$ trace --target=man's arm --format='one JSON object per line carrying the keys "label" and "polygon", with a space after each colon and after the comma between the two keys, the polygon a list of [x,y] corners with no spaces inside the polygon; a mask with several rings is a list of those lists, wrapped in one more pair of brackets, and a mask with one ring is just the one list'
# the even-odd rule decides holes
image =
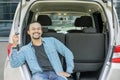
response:
{"label": "man's arm", "polygon": [[10,59],[10,63],[12,67],[18,67],[22,65],[25,61],[25,58],[23,54],[24,54],[24,50],[22,49],[19,51],[17,51],[17,48],[16,48],[18,44],[18,35],[13,35],[12,40],[13,38],[13,44],[12,45]]}
{"label": "man's arm", "polygon": [[74,66],[74,62],[73,61],[74,57],[72,53],[63,43],[58,40],[54,38],[52,39],[54,39],[54,43],[56,48],[59,53],[65,57],[67,68],[66,72],[69,73],[73,73]]}

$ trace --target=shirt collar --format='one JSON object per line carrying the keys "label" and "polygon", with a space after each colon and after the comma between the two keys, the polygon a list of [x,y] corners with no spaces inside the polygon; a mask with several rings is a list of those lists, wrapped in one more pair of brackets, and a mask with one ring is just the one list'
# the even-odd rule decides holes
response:
{"label": "shirt collar", "polygon": [[[32,41],[31,40],[29,44],[32,48],[33,46]],[[42,37],[42,41],[44,45],[45,41]]]}

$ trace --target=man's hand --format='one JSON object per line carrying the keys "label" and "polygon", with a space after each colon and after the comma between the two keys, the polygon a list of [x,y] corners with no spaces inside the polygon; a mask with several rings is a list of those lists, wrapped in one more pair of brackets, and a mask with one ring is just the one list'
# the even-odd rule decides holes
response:
{"label": "man's hand", "polygon": [[12,38],[13,42],[12,48],[13,47],[17,47],[19,38],[17,34],[14,34]]}
{"label": "man's hand", "polygon": [[57,74],[60,76],[70,77],[70,74],[66,72],[58,72]]}

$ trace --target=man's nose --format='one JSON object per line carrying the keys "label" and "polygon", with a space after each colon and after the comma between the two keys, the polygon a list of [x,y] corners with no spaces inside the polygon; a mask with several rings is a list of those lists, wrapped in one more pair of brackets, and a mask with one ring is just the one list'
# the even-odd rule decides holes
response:
{"label": "man's nose", "polygon": [[36,29],[35,28],[35,32],[38,32],[40,30]]}

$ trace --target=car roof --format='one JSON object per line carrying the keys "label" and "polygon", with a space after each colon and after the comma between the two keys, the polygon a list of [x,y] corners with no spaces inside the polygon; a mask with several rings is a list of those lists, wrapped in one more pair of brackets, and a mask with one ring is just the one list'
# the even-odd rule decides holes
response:
{"label": "car roof", "polygon": [[98,2],[102,1],[105,2],[110,0],[22,0],[23,3],[34,1],[100,1]]}

